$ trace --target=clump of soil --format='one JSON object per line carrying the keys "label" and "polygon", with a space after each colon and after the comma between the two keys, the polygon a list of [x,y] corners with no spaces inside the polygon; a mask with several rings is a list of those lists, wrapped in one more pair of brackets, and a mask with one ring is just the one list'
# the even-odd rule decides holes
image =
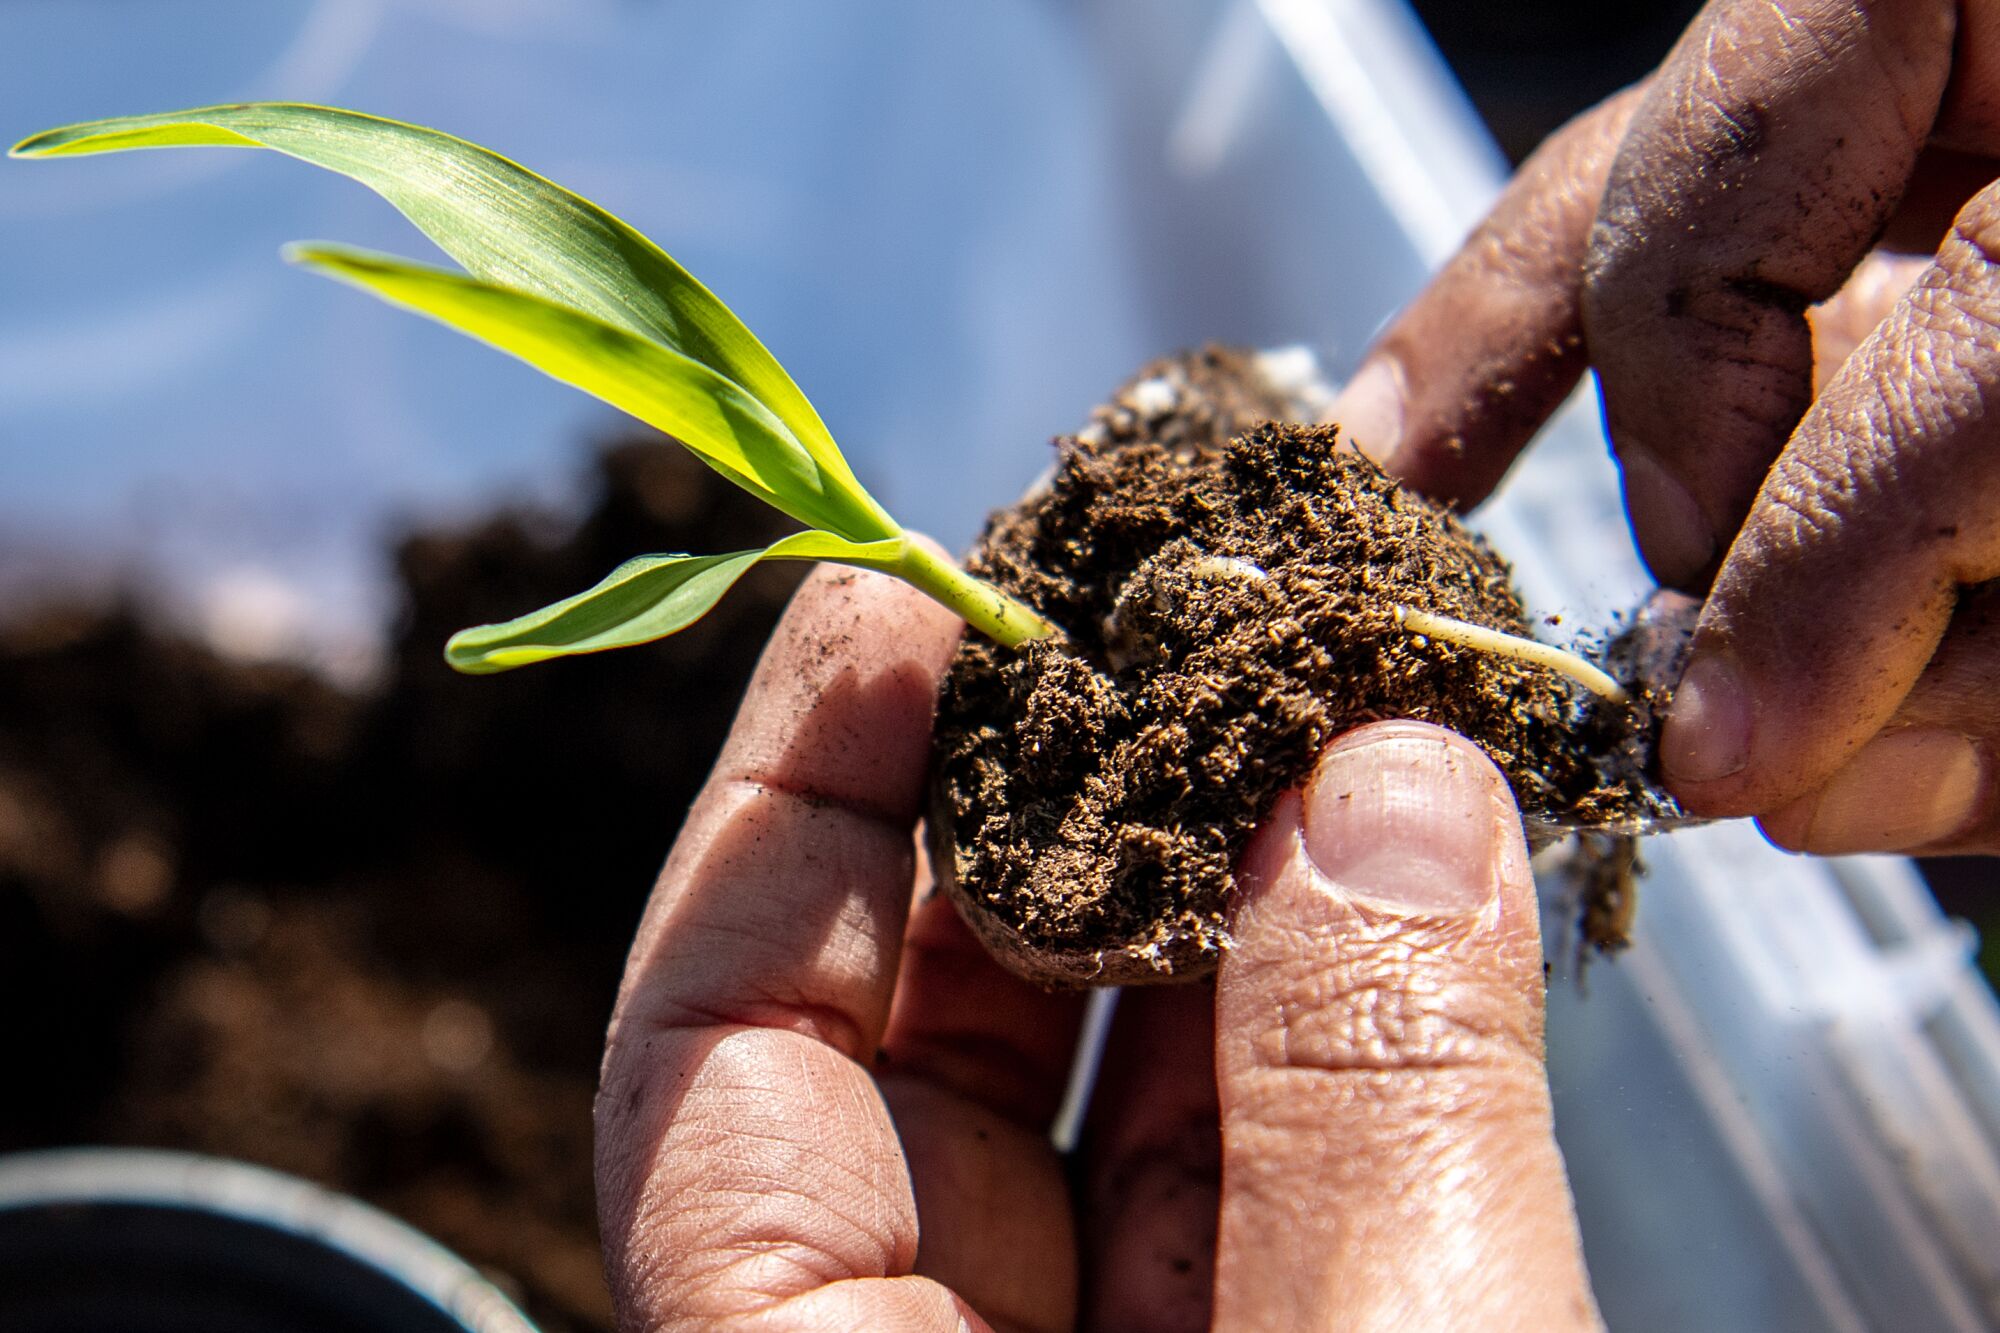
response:
{"label": "clump of soil", "polygon": [[[955,661],[939,705],[933,863],[988,946],[1014,969],[1044,984],[1123,984],[1202,975],[1227,945],[1225,918],[1235,859],[1272,798],[1305,777],[1324,745],[1352,726],[1391,717],[1430,721],[1477,739],[1506,774],[1523,809],[1549,817],[1600,817],[1641,801],[1640,783],[1607,772],[1603,729],[1620,721],[1587,715],[1568,682],[1546,671],[1410,634],[1395,619],[1399,604],[1527,636],[1533,633],[1504,561],[1443,508],[1399,488],[1327,427],[1262,423],[1223,443],[1258,397],[1238,392],[1218,410],[1200,378],[1246,373],[1248,363],[1212,352],[1144,376],[1083,437],[1064,441],[1052,484],[991,522],[970,564],[1064,628],[1069,638],[1011,651],[970,638]],[[1169,412],[1150,429],[1139,407],[1177,395],[1206,404],[1198,423]]]}

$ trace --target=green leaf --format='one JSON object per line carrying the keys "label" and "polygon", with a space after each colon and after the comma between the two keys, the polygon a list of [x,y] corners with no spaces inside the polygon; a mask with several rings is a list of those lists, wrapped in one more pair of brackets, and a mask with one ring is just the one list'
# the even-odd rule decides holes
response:
{"label": "green leaf", "polygon": [[462,630],[447,643],[446,658],[451,667],[470,674],[489,674],[558,657],[635,645],[671,635],[702,617],[750,567],[764,560],[831,560],[872,568],[896,566],[907,548],[902,539],[855,543],[826,532],[810,531],[788,535],[765,549],[707,556],[655,555],[629,560],[590,590],[509,622]]}
{"label": "green leaf", "polygon": [[12,157],[53,157],[172,146],[265,147],[343,174],[379,192],[477,278],[523,290],[666,346],[730,379],[784,422],[824,475],[851,489],[875,521],[856,538],[887,537],[898,529],[860,487],[810,402],[767,350],[719,300],[646,237],[601,208],[486,149],[433,130],[345,110],[297,104],[252,103],[97,121],[45,131],[14,146]]}
{"label": "green leaf", "polygon": [[831,490],[812,459],[781,421],[735,383],[690,358],[597,319],[524,292],[368,251],[315,244],[287,247],[287,258],[479,339],[676,437],[706,462],[746,490],[806,524],[846,533],[868,530],[868,514],[838,489]]}

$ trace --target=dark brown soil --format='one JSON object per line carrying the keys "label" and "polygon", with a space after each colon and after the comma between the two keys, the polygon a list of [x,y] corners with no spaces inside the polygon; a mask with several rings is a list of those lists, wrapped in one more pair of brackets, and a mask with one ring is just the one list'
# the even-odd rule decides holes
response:
{"label": "dark brown soil", "polygon": [[674,446],[652,440],[605,454],[594,508],[580,525],[524,513],[410,538],[398,554],[409,609],[388,678],[369,696],[345,695],[297,669],[230,663],[120,607],[51,606],[0,625],[0,1078],[0,1150],[102,1142],[188,1149],[262,1162],[364,1197],[427,1231],[512,1287],[548,1333],[609,1327],[593,1207],[590,1109],[606,1019],[643,900],[688,803],[705,776],[756,656],[800,570],[759,569],[703,624],[660,644],[487,679],[455,676],[440,661],[446,634],[575,592],[636,551],[725,548],[775,539],[785,524]]}
{"label": "dark brown soil", "polygon": [[[1225,916],[1234,860],[1271,798],[1302,779],[1325,744],[1356,724],[1391,717],[1429,720],[1477,739],[1507,775],[1524,809],[1552,817],[1602,813],[1633,798],[1601,769],[1599,729],[1619,720],[1587,718],[1575,690],[1559,676],[1408,633],[1394,618],[1398,604],[1531,636],[1504,562],[1439,506],[1401,490],[1326,427],[1262,425],[1218,447],[1241,418],[1226,407],[1207,424],[1169,432],[1099,413],[1099,430],[1060,443],[1061,466],[1048,488],[993,520],[971,563],[1067,630],[1068,641],[1036,643],[1016,654],[979,639],[964,645],[942,695],[938,737],[937,865],[984,938],[1015,969],[1046,983],[1122,983],[1200,976],[1226,946]],[[1191,363],[1207,372],[1232,370],[1211,352]]]}

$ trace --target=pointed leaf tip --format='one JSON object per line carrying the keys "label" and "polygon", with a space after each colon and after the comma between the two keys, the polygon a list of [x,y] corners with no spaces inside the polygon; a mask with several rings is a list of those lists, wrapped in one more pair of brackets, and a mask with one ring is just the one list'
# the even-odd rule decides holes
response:
{"label": "pointed leaf tip", "polygon": [[28,136],[12,144],[7,151],[8,158],[31,158],[43,155],[41,150],[36,147],[39,142],[47,139],[56,131],[42,131]]}

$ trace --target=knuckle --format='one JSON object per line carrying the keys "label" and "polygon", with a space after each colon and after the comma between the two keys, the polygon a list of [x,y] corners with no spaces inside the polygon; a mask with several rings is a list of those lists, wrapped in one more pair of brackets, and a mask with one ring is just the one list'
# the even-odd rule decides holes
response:
{"label": "knuckle", "polygon": [[1452,961],[1455,943],[1434,931],[1416,935],[1404,928],[1343,947],[1341,958],[1293,971],[1253,1035],[1253,1064],[1224,1072],[1223,1140],[1232,1160],[1313,1161],[1322,1169],[1421,1190],[1469,1140],[1471,1127],[1529,1123],[1546,1114],[1546,1087],[1537,974],[1510,979],[1503,970]]}
{"label": "knuckle", "polygon": [[1417,930],[1369,931],[1329,964],[1323,958],[1294,968],[1278,991],[1267,1029],[1257,1043],[1260,1064],[1268,1068],[1342,1075],[1516,1067],[1540,1062],[1539,1018],[1531,1001],[1509,990],[1486,971],[1456,960],[1453,945],[1469,926],[1455,925]]}
{"label": "knuckle", "polygon": [[[1936,40],[1950,14],[1945,0],[1926,0],[1881,14],[1847,3],[1766,1],[1712,6],[1661,71],[1612,168],[1586,266],[1586,288],[1600,293],[1602,312],[1633,318],[1671,291],[1733,286],[1735,297],[1796,321],[1805,307],[1831,296],[1893,211],[1936,106],[1945,64],[1936,57]],[[1871,89],[1868,99],[1853,98],[1857,85]]]}
{"label": "knuckle", "polygon": [[1811,412],[1774,473],[1765,496],[1778,528],[1805,540],[1828,536],[1827,517],[1863,524],[1879,544],[1929,552],[1925,563],[1957,583],[1972,583],[2000,572],[2000,522],[1992,504],[2000,490],[2000,466],[1993,461],[1988,427],[2000,388],[2000,267],[1985,246],[2000,243],[2000,190],[1995,195],[1989,220],[1962,215],[1958,229],[1940,250],[1936,263],[1905,296],[1890,319],[1855,352]]}
{"label": "knuckle", "polygon": [[1961,244],[1969,253],[1965,257],[1982,268],[1990,268],[2000,261],[2000,181],[1985,186],[1962,206],[1954,219],[1946,248]]}
{"label": "knuckle", "polygon": [[1764,555],[1790,557],[1801,551],[1827,547],[1841,532],[1847,517],[1857,509],[1857,497],[1873,487],[1863,481],[1859,451],[1836,447],[1802,452],[1789,456],[1772,476],[1764,492],[1757,534]]}
{"label": "knuckle", "polygon": [[[1884,397],[1910,416],[1914,426],[1949,424],[1954,406],[1962,412],[1989,390],[1996,366],[1995,348],[2000,346],[2000,291],[1982,291],[1983,284],[1967,283],[1963,274],[1943,273],[1939,282],[1924,285],[1911,294],[1910,311],[1911,345],[1893,349],[1876,382]],[[1925,412],[1937,414],[1934,422],[1922,419]],[[1981,277],[2000,278],[1999,270]]]}

